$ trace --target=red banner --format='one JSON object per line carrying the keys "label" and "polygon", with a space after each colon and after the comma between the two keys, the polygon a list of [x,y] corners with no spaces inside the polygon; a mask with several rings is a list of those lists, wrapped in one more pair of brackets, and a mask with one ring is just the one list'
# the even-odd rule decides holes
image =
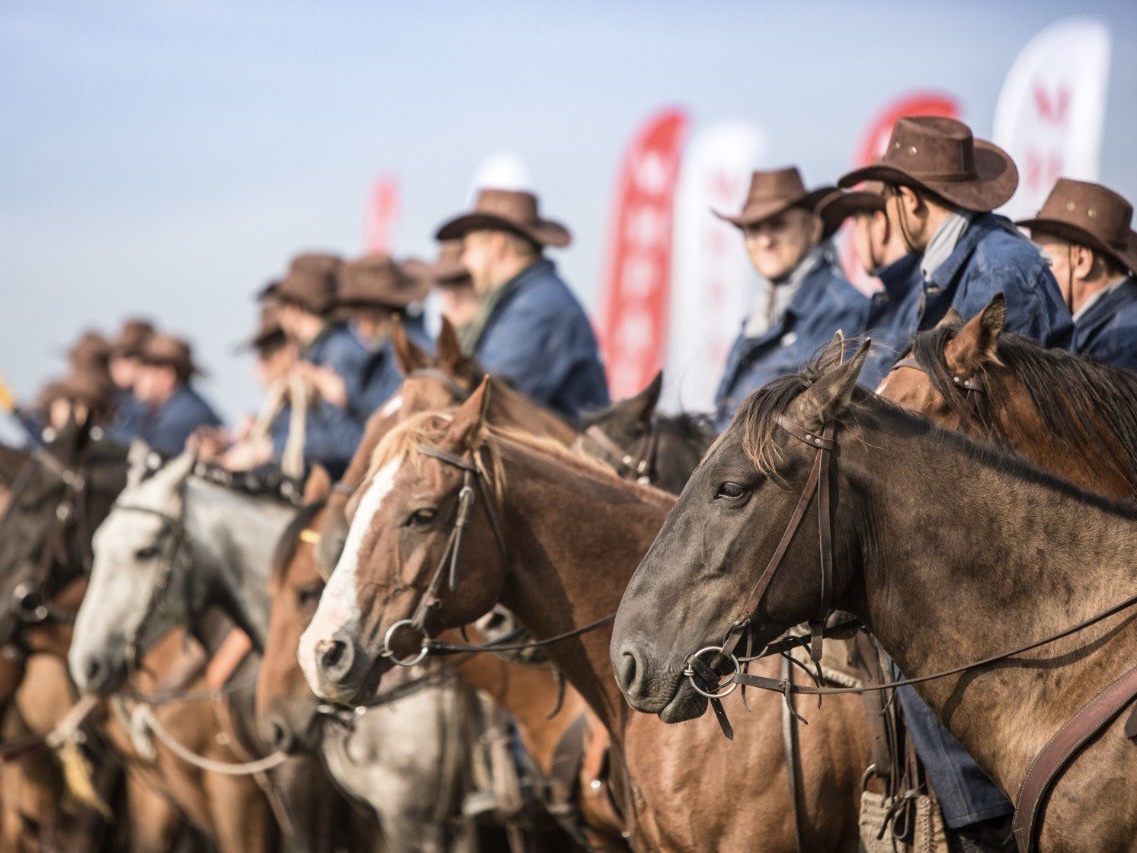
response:
{"label": "red banner", "polygon": [[601,303],[600,343],[605,356],[612,399],[628,398],[643,389],[662,365],[667,331],[668,293],[670,277],[672,202],[688,121],[684,111],[669,108],[652,116],[638,131],[625,156],[618,185],[609,265]]}
{"label": "red banner", "polygon": [[[958,105],[954,98],[944,95],[920,93],[905,95],[891,103],[873,118],[857,148],[852,168],[869,165],[883,155],[888,143],[892,129],[897,119],[907,116],[939,116],[953,118],[959,118]],[[842,229],[843,235],[842,264],[850,281],[861,290],[869,293],[879,287],[877,280],[864,272],[856,257],[851,232],[851,225],[847,222]]]}
{"label": "red banner", "polygon": [[399,188],[397,179],[389,175],[376,179],[369,197],[365,220],[364,235],[364,250],[367,254],[380,252],[390,253],[393,242],[392,237],[399,210]]}

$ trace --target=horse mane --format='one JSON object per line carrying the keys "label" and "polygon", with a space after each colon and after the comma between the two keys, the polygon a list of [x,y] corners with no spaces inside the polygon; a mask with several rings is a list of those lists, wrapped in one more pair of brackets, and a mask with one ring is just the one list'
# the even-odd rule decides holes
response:
{"label": "horse mane", "polygon": [[300,539],[300,535],[309,526],[312,521],[325,507],[326,500],[319,500],[300,507],[283,531],[275,544],[270,563],[270,579],[277,581],[283,580],[285,570],[294,558]]}
{"label": "horse mane", "polygon": [[[1004,333],[997,338],[997,357],[1023,386],[1048,431],[1063,443],[1092,449],[1102,460],[1109,460],[1137,493],[1137,374],[1092,361],[1064,350],[1045,348],[1033,340],[1016,334]],[[958,331],[946,326],[918,334],[912,343],[913,355],[925,370],[936,390],[944,397],[954,414],[965,420],[968,406],[966,391],[954,383],[943,357],[945,347]],[[979,400],[980,412],[1003,410],[1012,396],[1001,374],[984,373],[986,397]],[[1009,437],[990,416],[983,418],[992,440],[1006,445]]]}

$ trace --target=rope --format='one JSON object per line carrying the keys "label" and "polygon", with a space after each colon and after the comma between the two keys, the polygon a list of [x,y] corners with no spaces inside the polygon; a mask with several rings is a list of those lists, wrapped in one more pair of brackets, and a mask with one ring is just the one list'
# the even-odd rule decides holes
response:
{"label": "rope", "polygon": [[200,769],[232,776],[251,775],[263,772],[278,766],[288,759],[287,755],[279,751],[255,761],[238,764],[213,760],[196,754],[178,742],[158,720],[151,707],[144,704],[136,713],[141,724],[151,731],[176,755],[184,761]]}
{"label": "rope", "polygon": [[298,377],[290,377],[288,387],[291,404],[289,430],[281,458],[281,468],[285,475],[294,478],[302,478],[304,473],[304,449],[306,437],[306,425],[309,401],[307,384]]}

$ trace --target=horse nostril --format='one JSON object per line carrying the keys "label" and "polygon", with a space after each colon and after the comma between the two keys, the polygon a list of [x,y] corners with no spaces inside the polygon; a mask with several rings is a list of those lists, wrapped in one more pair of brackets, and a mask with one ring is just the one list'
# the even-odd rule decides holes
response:
{"label": "horse nostril", "polygon": [[268,739],[273,749],[284,752],[289,752],[291,745],[291,739],[288,732],[282,722],[278,720],[273,720],[269,722],[268,730]]}
{"label": "horse nostril", "polygon": [[338,682],[344,679],[352,669],[353,655],[352,644],[334,639],[325,639],[318,642],[315,649],[320,669],[327,678],[334,682]]}
{"label": "horse nostril", "polygon": [[87,662],[84,673],[87,683],[88,689],[97,689],[99,683],[102,679],[104,670],[100,661],[98,658],[90,658]]}
{"label": "horse nostril", "polygon": [[637,678],[642,672],[634,650],[626,647],[621,654],[619,670],[617,674],[620,687],[626,693],[631,695],[637,692]]}

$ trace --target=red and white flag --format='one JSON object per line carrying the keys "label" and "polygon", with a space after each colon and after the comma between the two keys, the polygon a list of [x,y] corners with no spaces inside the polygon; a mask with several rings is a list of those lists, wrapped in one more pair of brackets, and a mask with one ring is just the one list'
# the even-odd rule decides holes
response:
{"label": "red and white flag", "polygon": [[[874,116],[860,139],[853,159],[852,168],[858,168],[872,164],[885,153],[893,126],[899,118],[910,116],[936,116],[952,118],[959,118],[959,108],[954,98],[946,95],[930,93],[909,93],[893,100]],[[856,255],[853,243],[851,223],[846,222],[840,232],[842,266],[850,282],[867,294],[879,288],[879,281],[865,273]]]}
{"label": "red and white flag", "polygon": [[753,272],[739,229],[712,215],[711,210],[738,212],[747,196],[751,172],[760,166],[767,144],[765,136],[752,122],[722,121],[701,129],[693,138],[683,157],[675,202],[675,233],[672,280],[663,392],[659,408],[668,411],[710,411],[730,347],[761,288],[768,286]]}
{"label": "red and white flag", "polygon": [[680,109],[665,109],[650,117],[638,130],[624,158],[618,183],[608,268],[600,303],[599,339],[605,358],[612,399],[624,399],[641,391],[661,367],[667,331],[667,311],[670,276],[673,192],[688,124],[687,115]]}
{"label": "red and white flag", "polygon": [[1038,33],[1017,56],[1002,87],[996,109],[993,141],[1009,153],[1018,167],[1020,182],[1015,196],[999,211],[1015,220],[1036,214],[1059,176],[1093,181],[1098,178],[1101,143],[1104,122],[1111,41],[1109,29],[1097,19],[1075,17],[1061,20]]}
{"label": "red and white flag", "polygon": [[365,219],[364,236],[364,252],[369,254],[381,252],[390,253],[393,242],[393,234],[399,211],[399,186],[396,177],[384,176],[376,179],[369,196]]}

